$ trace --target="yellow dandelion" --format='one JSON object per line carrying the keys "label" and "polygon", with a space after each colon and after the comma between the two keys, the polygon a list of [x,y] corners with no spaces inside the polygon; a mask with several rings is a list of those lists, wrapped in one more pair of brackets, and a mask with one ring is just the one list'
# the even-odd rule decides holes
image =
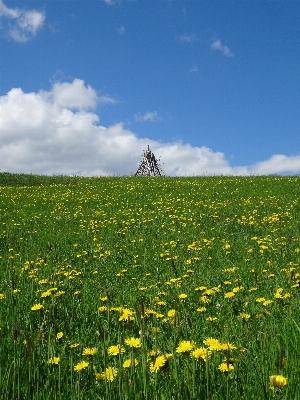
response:
{"label": "yellow dandelion", "polygon": [[183,293],[178,296],[178,297],[181,301],[187,298],[189,296],[187,294]]}
{"label": "yellow dandelion", "polygon": [[42,304],[38,303],[39,304],[35,304],[32,308],[31,306],[31,310],[35,310],[34,311],[42,309],[44,306]]}
{"label": "yellow dandelion", "polygon": [[136,348],[140,348],[142,345],[140,338],[136,338],[133,337],[125,339],[125,344],[132,348],[132,347]]}
{"label": "yellow dandelion", "polygon": [[199,347],[201,348],[197,348],[191,352],[191,357],[195,358],[196,359],[202,358],[205,362],[207,358],[211,353],[212,352],[203,347]]}
{"label": "yellow dandelion", "polygon": [[94,356],[98,351],[98,349],[94,347],[92,348],[84,348],[82,354],[84,356]]}
{"label": "yellow dandelion", "polygon": [[63,337],[63,332],[59,332],[58,334],[57,332],[56,339],[59,339]]}
{"label": "yellow dandelion", "polygon": [[49,290],[46,291],[41,294],[41,297],[45,298],[50,296],[51,295],[51,291]]}
{"label": "yellow dandelion", "polygon": [[208,297],[204,295],[202,296],[201,296],[199,300],[203,303],[209,303],[210,301],[209,297]]}
{"label": "yellow dandelion", "polygon": [[74,365],[74,370],[78,372],[82,371],[83,370],[88,367],[89,363],[85,361],[83,361],[79,362],[75,367]]}
{"label": "yellow dandelion", "polygon": [[150,363],[150,370],[152,373],[156,373],[160,370],[159,369],[163,367],[168,359],[168,358],[172,356],[171,354],[163,354],[165,355],[158,356],[155,360],[155,361]]}
{"label": "yellow dandelion", "polygon": [[250,315],[242,312],[241,314],[240,312],[240,318],[244,320],[246,320],[250,318]]}
{"label": "yellow dandelion", "polygon": [[109,355],[114,355],[114,356],[125,352],[125,348],[123,346],[117,345],[112,345],[114,346],[110,346],[107,351]]}
{"label": "yellow dandelion", "polygon": [[205,307],[201,307],[196,310],[199,312],[205,312],[206,310],[206,308]]}
{"label": "yellow dandelion", "polygon": [[54,357],[48,360],[48,364],[57,364],[55,365],[59,364],[60,360],[60,357]]}
{"label": "yellow dandelion", "polygon": [[213,317],[209,316],[211,317],[206,318],[207,321],[212,322],[218,319],[216,318],[218,317]]}
{"label": "yellow dandelion", "polygon": [[287,378],[281,375],[273,375],[269,377],[270,383],[270,389],[273,390],[277,387],[282,388],[287,385]]}
{"label": "yellow dandelion", "polygon": [[224,297],[226,298],[230,298],[236,295],[235,294],[232,290],[231,292],[227,292]]}
{"label": "yellow dandelion", "polygon": [[177,353],[181,353],[190,352],[195,346],[195,342],[193,341],[185,341],[185,340],[180,342],[176,350]]}
{"label": "yellow dandelion", "polygon": [[[129,368],[131,365],[131,359],[126,359],[128,360],[125,360],[123,364],[123,368]],[[134,365],[136,366],[138,365],[138,361],[135,357],[134,361]]]}
{"label": "yellow dandelion", "polygon": [[274,301],[270,300],[267,300],[263,302],[263,305],[266,306],[272,303]]}
{"label": "yellow dandelion", "polygon": [[228,372],[233,370],[234,368],[234,366],[232,364],[228,363],[221,363],[218,368],[220,371],[224,373],[224,372]]}
{"label": "yellow dandelion", "polygon": [[105,370],[105,379],[109,381],[113,381],[116,376],[117,376],[118,372],[117,368],[109,366]]}
{"label": "yellow dandelion", "polygon": [[98,309],[99,312],[105,312],[109,309],[105,306],[100,306]]}
{"label": "yellow dandelion", "polygon": [[209,349],[209,350],[213,351],[217,351],[222,350],[222,346],[219,340],[212,338],[208,338],[204,340],[203,341],[204,345],[206,345]]}
{"label": "yellow dandelion", "polygon": [[167,316],[171,318],[174,317],[177,312],[175,309],[172,309],[167,312]]}

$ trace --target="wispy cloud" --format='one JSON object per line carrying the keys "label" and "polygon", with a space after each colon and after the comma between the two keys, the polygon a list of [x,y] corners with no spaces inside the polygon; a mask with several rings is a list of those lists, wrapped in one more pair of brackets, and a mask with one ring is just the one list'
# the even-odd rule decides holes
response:
{"label": "wispy cloud", "polygon": [[121,25],[117,30],[120,35],[123,35],[124,34],[126,30],[124,26],[125,25]]}
{"label": "wispy cloud", "polygon": [[160,117],[159,117],[157,112],[155,111],[151,112],[150,110],[143,115],[139,113],[134,115],[134,117],[135,121],[140,122],[146,121],[150,121],[152,122],[160,120]]}
{"label": "wispy cloud", "polygon": [[196,41],[197,39],[197,38],[196,34],[183,34],[179,36],[179,39],[182,43],[183,42],[191,43]]}
{"label": "wispy cloud", "polygon": [[199,68],[196,66],[192,67],[189,71],[189,72],[194,73],[195,73],[199,72]]}
{"label": "wispy cloud", "polygon": [[104,1],[106,4],[111,6],[116,4],[120,4],[121,2],[121,0],[104,0]]}
{"label": "wispy cloud", "polygon": [[1,20],[0,27],[4,32],[4,35],[8,38],[12,39],[17,42],[25,43],[36,35],[38,30],[42,28],[45,18],[45,13],[40,11],[34,10],[30,10],[15,8],[10,8],[5,5],[2,0],[0,0],[0,16]]}
{"label": "wispy cloud", "polygon": [[217,50],[221,52],[224,56],[229,57],[233,57],[233,53],[231,51],[228,46],[222,44],[220,39],[214,39],[211,45],[211,49]]}

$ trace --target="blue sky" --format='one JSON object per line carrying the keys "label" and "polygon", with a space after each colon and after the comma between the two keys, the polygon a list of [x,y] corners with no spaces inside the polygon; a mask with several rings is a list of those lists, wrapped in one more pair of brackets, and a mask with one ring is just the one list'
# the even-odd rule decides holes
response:
{"label": "blue sky", "polygon": [[260,174],[299,174],[300,167],[300,1],[264,0],[217,0],[0,0],[0,170],[14,172],[97,175],[129,174],[135,172],[143,151],[149,143],[156,156],[160,156],[165,174],[176,175],[228,174],[237,175]]}

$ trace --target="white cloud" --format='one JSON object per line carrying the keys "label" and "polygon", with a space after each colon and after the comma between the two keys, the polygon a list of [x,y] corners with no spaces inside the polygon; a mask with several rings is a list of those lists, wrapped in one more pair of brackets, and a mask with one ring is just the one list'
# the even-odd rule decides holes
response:
{"label": "white cloud", "polygon": [[104,2],[108,5],[112,5],[119,4],[121,0],[104,0]]}
{"label": "white cloud", "polygon": [[144,114],[145,115],[139,114],[140,113],[134,115],[134,117],[135,121],[139,122],[146,121],[150,121],[152,122],[160,120],[160,117],[159,117],[157,112],[156,111],[150,112],[152,111],[149,111]]}
{"label": "white cloud", "polygon": [[229,57],[233,57],[233,53],[231,51],[228,46],[222,44],[220,40],[218,39],[217,39],[213,41],[211,45],[211,49],[217,50],[221,52],[224,56]]}
{"label": "white cloud", "polygon": [[196,34],[183,34],[179,36],[179,40],[182,42],[186,42],[191,43],[195,41],[196,41],[196,38],[197,40]]}
{"label": "white cloud", "polygon": [[231,167],[224,154],[220,152],[215,152],[205,146],[195,147],[180,142],[172,143],[162,143],[146,138],[138,138],[132,131],[125,129],[122,123],[107,127],[99,125],[99,115],[87,110],[95,106],[98,98],[95,90],[79,79],[75,79],[72,83],[55,83],[49,92],[42,91],[35,93],[25,93],[19,88],[12,89],[5,95],[0,97],[0,171],[45,174],[80,174],[84,176],[99,175],[123,175],[130,174],[135,172],[141,159],[142,152],[149,145],[157,158],[161,157],[162,167],[166,175],[232,175],[300,173],[300,155],[291,156],[275,155],[269,159],[251,166]]}
{"label": "white cloud", "polygon": [[123,35],[124,34],[126,30],[124,26],[125,25],[121,25],[117,30],[120,35]]}
{"label": "white cloud", "polygon": [[196,66],[194,67],[193,67],[188,71],[191,72],[199,72],[199,68]]}
{"label": "white cloud", "polygon": [[37,31],[42,28],[45,18],[45,13],[40,11],[34,10],[28,10],[16,8],[10,8],[5,5],[2,0],[0,0],[0,16],[2,24],[0,26],[2,30],[4,30],[6,37],[7,37],[16,41],[25,43],[26,42],[36,35]]}

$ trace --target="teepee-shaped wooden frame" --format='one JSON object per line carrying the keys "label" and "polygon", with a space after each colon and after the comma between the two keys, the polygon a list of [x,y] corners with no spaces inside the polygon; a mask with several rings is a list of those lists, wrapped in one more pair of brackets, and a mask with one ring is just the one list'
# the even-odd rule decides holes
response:
{"label": "teepee-shaped wooden frame", "polygon": [[148,145],[148,148],[144,153],[143,159],[138,168],[134,176],[163,176],[163,173],[157,159],[155,157]]}

